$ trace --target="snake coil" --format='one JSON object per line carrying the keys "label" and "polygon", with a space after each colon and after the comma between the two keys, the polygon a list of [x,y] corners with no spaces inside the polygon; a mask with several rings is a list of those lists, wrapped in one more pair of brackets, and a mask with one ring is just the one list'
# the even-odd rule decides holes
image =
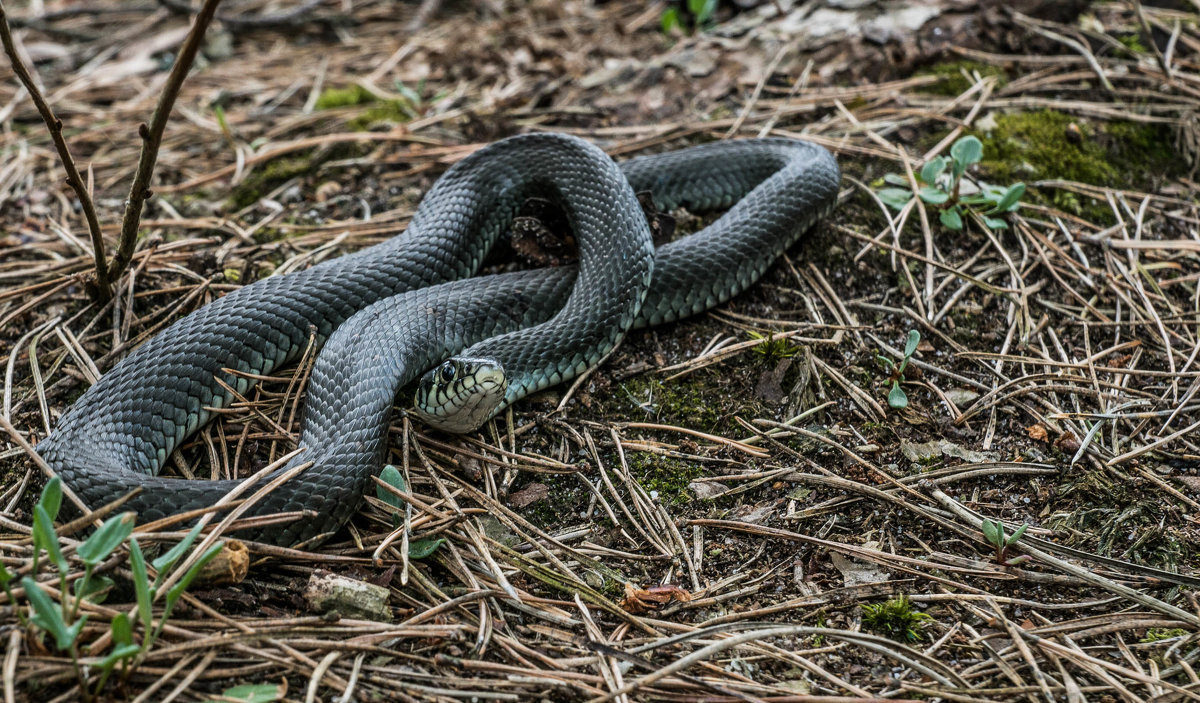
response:
{"label": "snake coil", "polygon": [[[629,329],[670,322],[716,306],[747,288],[835,202],[840,174],[834,157],[818,145],[787,139],[735,140],[632,159],[617,166],[601,150],[578,138],[553,133],[511,137],[480,150],[450,168],[426,194],[406,231],[382,243],[299,272],[259,280],[196,310],[139,347],[87,390],[36,450],[93,509],[140,488],[128,505],[143,522],[209,506],[240,484],[240,480],[191,481],[156,476],[179,443],[253,386],[253,375],[266,375],[304,352],[313,329],[322,348],[311,374],[299,446],[307,449],[272,476],[310,460],[312,465],[262,498],[246,516],[307,510],[305,519],[239,530],[239,538],[284,545],[319,542],[351,517],[384,459],[390,411],[399,388],[447,357],[475,344],[503,356],[508,379],[504,403],[571,377],[599,361]],[[581,265],[470,278],[524,201],[533,195],[560,202],[581,241]],[[730,209],[705,230],[654,249],[634,191],[651,191],[659,208]]]}

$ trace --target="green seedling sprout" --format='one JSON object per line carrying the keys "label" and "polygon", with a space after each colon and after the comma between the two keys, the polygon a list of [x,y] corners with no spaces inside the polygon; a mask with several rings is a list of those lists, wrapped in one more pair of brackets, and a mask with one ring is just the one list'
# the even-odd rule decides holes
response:
{"label": "green seedling sprout", "polygon": [[915,330],[910,330],[906,344],[903,358],[899,366],[889,358],[877,353],[876,358],[882,363],[889,372],[889,380],[892,386],[888,394],[888,402],[891,407],[898,409],[902,409],[908,406],[908,398],[901,385],[905,380],[904,373],[911,358],[915,353],[920,341],[920,333]]}
{"label": "green seedling sprout", "polygon": [[1010,535],[1005,534],[1003,522],[984,519],[981,526],[984,537],[995,549],[994,559],[996,563],[1007,566],[1014,566],[1029,560],[1029,556],[1025,555],[1010,559],[1008,555],[1010,547],[1018,541],[1029,528],[1029,524],[1023,524]]}

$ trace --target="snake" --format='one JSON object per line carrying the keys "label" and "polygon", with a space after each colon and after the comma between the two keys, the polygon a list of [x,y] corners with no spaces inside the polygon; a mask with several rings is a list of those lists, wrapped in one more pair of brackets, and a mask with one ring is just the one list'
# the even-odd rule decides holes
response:
{"label": "snake", "polygon": [[[122,497],[143,523],[210,507],[248,479],[191,480],[157,475],[180,444],[222,411],[243,400],[259,379],[319,348],[310,372],[296,454],[261,482],[293,474],[262,494],[242,516],[260,518],[231,533],[237,539],[283,546],[315,546],[332,535],[356,512],[387,458],[390,416],[401,390],[416,381],[418,414],[452,431],[472,428],[527,394],[569,380],[601,361],[630,330],[667,323],[711,309],[748,288],[836,203],[841,171],[829,150],[808,141],[777,137],[720,141],[616,162],[596,145],[579,137],[549,132],[517,135],[493,143],[456,162],[427,190],[405,230],[376,245],[289,273],[265,277],[191,311],[134,349],[85,391],[34,449],[88,507],[95,509]],[[536,196],[559,204],[579,244],[577,265],[476,275],[493,245],[509,228],[525,201]],[[651,192],[656,209],[725,212],[702,230],[656,247],[637,194]]]}

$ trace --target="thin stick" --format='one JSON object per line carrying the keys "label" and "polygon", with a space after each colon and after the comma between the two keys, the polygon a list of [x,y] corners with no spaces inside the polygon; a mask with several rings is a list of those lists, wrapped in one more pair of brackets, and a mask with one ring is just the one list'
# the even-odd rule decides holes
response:
{"label": "thin stick", "polygon": [[67,175],[67,183],[76,193],[90,233],[96,272],[96,297],[101,302],[105,302],[112,296],[109,271],[105,266],[105,252],[101,229],[91,195],[78,170],[63,135],[63,122],[59,120],[38,89],[29,71],[19,55],[8,23],[4,3],[0,0],[0,40],[18,78],[29,94],[46,125]]}
{"label": "thin stick", "polygon": [[220,0],[206,0],[197,15],[191,30],[185,39],[161,93],[149,126],[144,123],[138,125],[138,131],[142,144],[138,165],[126,203],[117,249],[107,271],[106,281],[118,278],[127,267],[132,257],[144,203],[152,194],[149,187],[166,123],[182,85],[200,47],[207,28],[214,16]]}

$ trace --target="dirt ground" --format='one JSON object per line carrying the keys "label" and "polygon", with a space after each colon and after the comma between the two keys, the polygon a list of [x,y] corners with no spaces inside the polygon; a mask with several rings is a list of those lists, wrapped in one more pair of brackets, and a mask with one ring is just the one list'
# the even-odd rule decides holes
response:
{"label": "dirt ground", "polygon": [[[7,590],[0,614],[4,700],[497,700],[831,701],[874,698],[961,701],[1172,701],[1199,698],[1200,468],[1200,200],[1200,3],[1183,2],[723,1],[709,18],[699,3],[477,0],[439,3],[351,0],[293,3],[223,3],[167,121],[136,248],[109,302],[96,302],[90,228],[38,110],[12,73],[0,81],[0,356],[4,361],[0,575],[38,576],[49,604],[61,599],[52,553],[37,557],[34,508],[46,479],[28,452],[93,380],[170,322],[235,288],[377,243],[404,229],[423,193],[448,166],[491,140],[542,129],[587,137],[619,159],[718,139],[775,135],[810,139],[834,151],[844,172],[839,206],[750,291],[700,317],[634,334],[582,383],[531,396],[478,434],[459,437],[428,431],[397,408],[390,459],[406,478],[401,513],[375,496],[347,530],[312,552],[252,547],[249,575],[231,584],[194,583],[151,645],[137,607],[136,570],[124,545],[95,570],[113,580],[105,598],[81,599],[87,619],[71,647],[59,647],[24,589]],[[193,17],[177,3],[36,1],[4,6],[19,52],[61,123],[112,255],[138,160],[140,124],[149,122]],[[270,379],[181,448],[171,470],[200,477],[249,475],[294,448],[303,413],[304,361]],[[1013,213],[965,209],[957,232],[941,195],[887,202],[965,136],[983,146],[968,182],[1027,188]],[[313,580],[333,575],[374,590],[383,606],[326,613],[303,595]],[[103,659],[119,649],[123,614],[138,652],[105,676]],[[77,540],[62,527],[68,583],[86,573]],[[1028,531],[1006,549],[989,544],[987,520]],[[138,529],[142,547],[178,542],[179,533]],[[704,220],[676,211],[674,228],[691,232]],[[913,332],[920,338],[902,374],[898,370]]]}

